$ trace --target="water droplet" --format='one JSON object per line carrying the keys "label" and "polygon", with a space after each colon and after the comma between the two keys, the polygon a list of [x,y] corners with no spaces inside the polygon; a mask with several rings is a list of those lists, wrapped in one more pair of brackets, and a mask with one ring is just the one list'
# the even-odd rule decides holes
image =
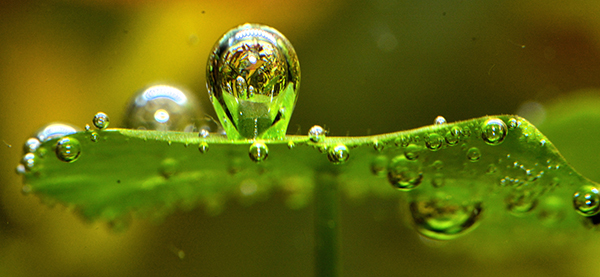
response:
{"label": "water droplet", "polygon": [[385,155],[381,155],[376,157],[375,158],[370,165],[370,169],[373,174],[379,177],[382,177],[386,175],[387,171],[386,172],[388,165],[388,159]]}
{"label": "water droplet", "polygon": [[376,151],[381,152],[385,148],[385,144],[382,142],[375,140],[373,143],[373,147]]}
{"label": "water droplet", "polygon": [[481,154],[480,150],[476,147],[471,147],[467,152],[467,158],[472,162],[477,162],[481,158]]}
{"label": "water droplet", "polygon": [[160,167],[160,173],[163,177],[167,179],[174,175],[177,172],[178,168],[178,162],[174,159],[170,158],[166,158],[161,162]]}
{"label": "water droplet", "polygon": [[97,142],[99,137],[97,132],[93,132],[91,133],[90,133],[89,137],[92,142]]}
{"label": "water droplet", "polygon": [[57,142],[55,153],[58,159],[65,162],[72,162],[76,161],[79,157],[81,153],[81,146],[78,140],[74,138],[64,137]]}
{"label": "water droplet", "polygon": [[460,127],[456,126],[455,126],[451,128],[451,130],[446,133],[445,138],[446,142],[451,146],[457,144],[462,134],[462,130]]}
{"label": "water droplet", "polygon": [[200,152],[204,154],[205,153],[209,150],[209,146],[206,142],[202,142],[200,143],[198,148]]}
{"label": "water droplet", "polygon": [[16,172],[17,174],[22,175],[26,173],[26,169],[24,165],[23,164],[19,164],[16,168]]}
{"label": "water droplet", "polygon": [[249,149],[249,155],[251,160],[258,163],[264,161],[268,156],[268,147],[262,142],[257,141],[252,144]]}
{"label": "water droplet", "polygon": [[405,136],[403,135],[395,140],[395,142],[396,146],[405,147],[407,147],[409,144],[411,140],[409,136]]}
{"label": "water droplet", "polygon": [[436,133],[431,133],[427,138],[425,143],[428,149],[433,150],[431,151],[436,151],[440,149],[442,147],[444,139],[443,137]]}
{"label": "water droplet", "polygon": [[102,112],[98,112],[94,117],[93,119],[93,123],[96,128],[100,129],[104,129],[108,127],[110,122],[108,115]]}
{"label": "water droplet", "polygon": [[513,215],[518,216],[522,216],[534,209],[537,205],[537,200],[535,197],[535,193],[530,190],[526,190],[522,191],[515,191],[508,195],[505,201],[507,208]]}
{"label": "water droplet", "polygon": [[36,134],[36,136],[41,143],[45,142],[52,139],[61,137],[75,133],[81,130],[77,127],[69,124],[63,123],[51,123],[41,128],[40,128]]}
{"label": "water droplet", "polygon": [[447,198],[436,198],[428,200],[410,202],[410,211],[416,227],[417,231],[421,234],[429,238],[441,240],[450,240],[465,234],[476,227],[482,210],[480,203],[464,204],[454,203]]}
{"label": "water droplet", "polygon": [[445,124],[447,123],[446,119],[442,116],[437,116],[434,121],[434,125],[440,125]]}
{"label": "water droplet", "polygon": [[25,154],[26,153],[35,153],[39,147],[40,147],[41,143],[37,138],[30,138],[25,142],[23,150]]}
{"label": "water droplet", "polygon": [[206,138],[210,135],[209,131],[205,129],[201,129],[199,133],[199,137]]}
{"label": "water droplet", "polygon": [[295,144],[293,141],[289,141],[287,145],[290,150],[294,148],[295,148],[296,145]]}
{"label": "water droplet", "polygon": [[486,120],[482,127],[481,135],[483,139],[487,144],[492,145],[497,145],[503,142],[507,134],[507,127],[505,123],[501,119],[495,118],[491,118]]}
{"label": "water droplet", "polygon": [[421,151],[421,147],[415,144],[410,143],[406,148],[404,152],[405,157],[409,160],[414,160],[418,159],[419,156]]}
{"label": "water droplet", "polygon": [[311,127],[308,134],[309,138],[311,141],[316,143],[321,142],[325,139],[326,132],[321,126],[317,125],[316,125],[312,127]]}
{"label": "water droplet", "polygon": [[152,130],[167,131],[194,131],[198,121],[202,118],[202,112],[198,100],[194,95],[190,93],[172,86],[164,85],[155,85],[142,90],[135,95],[130,101],[127,109],[124,124],[127,128]]}
{"label": "water droplet", "polygon": [[216,43],[209,57],[207,64],[207,85],[211,101],[219,118],[226,119],[221,121],[229,139],[256,138],[283,138],[298,96],[300,77],[300,68],[298,58],[290,42],[279,32],[271,27],[255,24],[244,24],[229,31]]}
{"label": "water droplet", "polygon": [[521,123],[520,121],[519,121],[515,118],[511,118],[508,120],[508,124],[507,124],[509,129],[513,129],[519,127],[520,127]]}
{"label": "water droplet", "polygon": [[407,190],[413,189],[421,183],[423,177],[423,173],[419,162],[414,160],[410,160],[401,155],[396,157],[390,162],[388,170],[388,179],[391,184],[398,189]]}
{"label": "water droplet", "polygon": [[344,145],[343,144],[339,144],[329,149],[327,157],[328,157],[329,161],[335,164],[342,164],[346,162],[349,158],[349,152],[348,148]]}
{"label": "water droplet", "polygon": [[600,210],[600,197],[598,189],[593,186],[587,185],[582,187],[574,194],[573,199],[573,204],[578,213],[582,215],[587,217],[596,215]]}

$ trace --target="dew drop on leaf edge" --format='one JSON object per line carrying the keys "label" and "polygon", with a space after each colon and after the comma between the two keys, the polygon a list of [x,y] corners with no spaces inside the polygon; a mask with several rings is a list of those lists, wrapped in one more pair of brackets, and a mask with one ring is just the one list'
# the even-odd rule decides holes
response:
{"label": "dew drop on leaf edge", "polygon": [[252,143],[249,149],[249,156],[251,160],[258,163],[263,161],[267,159],[269,153],[268,152],[268,147],[262,142],[259,141]]}

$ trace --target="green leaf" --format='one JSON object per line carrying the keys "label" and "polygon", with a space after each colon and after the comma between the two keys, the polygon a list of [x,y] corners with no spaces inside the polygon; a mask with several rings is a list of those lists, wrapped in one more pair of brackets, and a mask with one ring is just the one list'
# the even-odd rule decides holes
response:
{"label": "green leaf", "polygon": [[[58,138],[44,142],[35,152],[24,178],[24,191],[31,192],[50,202],[58,202],[74,208],[87,220],[119,221],[133,212],[138,216],[160,218],[178,207],[186,209],[203,202],[211,213],[218,213],[226,200],[236,198],[246,204],[267,198],[275,192],[285,194],[289,208],[302,208],[312,199],[316,176],[324,172],[332,176],[342,192],[350,198],[359,199],[372,195],[379,197],[406,197],[417,230],[427,236],[438,239],[450,239],[472,230],[483,217],[494,217],[495,224],[501,224],[506,217],[534,216],[540,224],[566,229],[581,225],[580,220],[592,224],[595,219],[597,200],[580,209],[593,211],[582,217],[573,206],[573,196],[578,191],[593,198],[598,196],[590,192],[597,184],[583,177],[570,167],[550,141],[525,119],[515,116],[504,115],[484,117],[460,122],[428,126],[413,130],[366,137],[327,137],[316,144],[305,136],[288,136],[281,140],[262,140],[268,148],[268,158],[262,162],[253,162],[248,151],[255,140],[229,140],[225,136],[213,134],[203,139],[194,133],[114,129],[78,132],[67,137],[80,143],[80,154],[73,162],[64,162],[56,157]],[[208,146],[204,154],[198,149]]]}

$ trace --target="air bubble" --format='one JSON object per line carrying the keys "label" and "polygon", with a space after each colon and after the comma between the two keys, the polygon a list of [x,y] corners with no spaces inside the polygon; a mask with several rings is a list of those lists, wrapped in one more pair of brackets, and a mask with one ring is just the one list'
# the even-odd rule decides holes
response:
{"label": "air bubble", "polygon": [[198,101],[194,95],[190,93],[175,87],[167,85],[155,85],[142,90],[135,95],[130,101],[127,109],[124,124],[126,128],[165,131],[192,131],[197,127],[197,123],[202,117],[202,112]]}
{"label": "air bubble", "polygon": [[201,129],[199,133],[199,137],[203,138],[207,138],[210,134],[208,130],[205,129]]}
{"label": "air bubble", "polygon": [[440,125],[445,124],[447,123],[446,119],[442,116],[437,116],[434,121],[434,125]]}
{"label": "air bubble", "polygon": [[209,150],[209,146],[206,142],[202,142],[200,143],[198,148],[200,153],[204,154],[205,153]]}
{"label": "air bubble", "polygon": [[409,136],[405,136],[403,135],[395,140],[395,142],[396,146],[403,147],[407,147],[410,143],[411,140]]}
{"label": "air bubble", "polygon": [[425,143],[428,149],[435,151],[439,150],[442,146],[443,144],[444,138],[436,133],[431,133],[427,138]]}
{"label": "air bubble", "polygon": [[409,160],[414,160],[418,159],[419,156],[421,151],[421,147],[415,144],[410,143],[406,148],[404,152],[405,157]]}
{"label": "air bubble", "polygon": [[505,123],[501,119],[495,118],[490,119],[486,120],[482,127],[481,135],[483,139],[487,144],[492,145],[497,145],[503,142],[507,134],[507,127]]}
{"label": "air bubble", "polygon": [[207,66],[207,86],[212,103],[229,139],[256,138],[283,138],[298,96],[300,77],[300,67],[297,55],[290,42],[278,31],[270,27],[257,24],[244,24],[229,31],[216,43],[208,59]]}
{"label": "air bubble", "polygon": [[22,161],[21,161],[24,166],[26,170],[32,169],[35,166],[36,162],[36,156],[32,153],[28,153],[23,156]]}
{"label": "air bubble", "polygon": [[476,147],[471,147],[467,152],[467,158],[472,162],[477,162],[481,158],[481,154],[480,150]]}
{"label": "air bubble", "polygon": [[507,124],[509,129],[514,129],[520,127],[521,123],[515,118],[511,118],[508,120],[508,124]]}
{"label": "air bubble", "polygon": [[91,141],[93,142],[97,142],[98,140],[98,133],[94,132],[90,133],[90,137],[89,135]]}
{"label": "air bubble", "polygon": [[448,240],[456,238],[474,229],[477,225],[482,209],[480,203],[464,204],[453,203],[446,197],[433,198],[435,199],[410,202],[410,211],[416,228],[419,233],[431,239],[444,240]]}
{"label": "air bubble", "polygon": [[264,161],[268,156],[268,148],[263,142],[259,142],[257,141],[252,144],[249,149],[249,156],[251,160],[258,163]]}
{"label": "air bubble", "polygon": [[573,204],[577,212],[582,215],[587,217],[596,215],[600,210],[600,197],[598,189],[593,186],[587,185],[582,187],[574,194],[573,199]]}
{"label": "air bubble", "polygon": [[537,206],[537,200],[535,197],[535,193],[529,190],[523,191],[516,191],[512,193],[505,199],[506,207],[513,215],[518,216],[522,216],[526,214],[532,210]]}
{"label": "air bubble", "polygon": [[24,153],[35,153],[39,147],[40,147],[41,143],[37,138],[29,138],[25,143],[23,149]]}
{"label": "air bubble", "polygon": [[414,188],[420,184],[423,177],[423,173],[419,162],[412,160],[407,159],[405,156],[400,155],[396,157],[390,162],[388,170],[388,179],[391,184],[395,187],[402,190],[409,190]]}
{"label": "air bubble", "polygon": [[375,158],[372,162],[371,161],[370,168],[371,172],[376,176],[381,177],[385,176],[387,172],[388,163],[388,159],[385,155],[381,155],[376,157]]}
{"label": "air bubble", "polygon": [[457,144],[462,134],[462,130],[460,127],[456,126],[454,126],[446,133],[445,138],[446,142],[451,146]]}
{"label": "air bubble", "polygon": [[316,143],[321,142],[325,139],[326,132],[325,131],[321,126],[317,125],[311,127],[309,131],[308,136],[311,141]]}
{"label": "air bubble", "polygon": [[26,173],[26,169],[24,165],[23,164],[19,164],[16,168],[16,170],[15,168],[17,174],[22,175]]}
{"label": "air bubble", "polygon": [[36,135],[37,139],[42,143],[52,139],[57,138],[76,133],[81,130],[77,127],[69,124],[63,123],[51,123],[39,129]]}
{"label": "air bubble", "polygon": [[346,162],[349,158],[349,152],[348,148],[344,145],[343,144],[339,144],[329,149],[327,157],[328,157],[329,161],[335,164],[342,164]]}
{"label": "air bubble", "polygon": [[70,163],[76,161],[80,157],[81,151],[81,146],[78,140],[74,138],[64,137],[58,141],[56,146],[56,150],[55,150],[57,158],[62,161]]}
{"label": "air bubble", "polygon": [[94,117],[93,119],[93,123],[95,127],[102,130],[108,127],[110,122],[108,115],[102,112],[98,112]]}

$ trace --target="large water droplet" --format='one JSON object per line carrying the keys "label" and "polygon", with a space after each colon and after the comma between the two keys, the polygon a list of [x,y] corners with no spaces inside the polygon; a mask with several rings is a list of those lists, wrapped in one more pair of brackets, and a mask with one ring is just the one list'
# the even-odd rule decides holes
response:
{"label": "large water droplet", "polygon": [[388,179],[391,184],[398,189],[407,190],[413,189],[421,183],[423,177],[423,173],[419,162],[414,160],[408,160],[404,155],[400,155],[391,160],[388,169]]}
{"label": "large water droplet", "polygon": [[335,164],[342,164],[346,162],[349,158],[349,152],[348,148],[344,145],[343,144],[339,144],[331,148],[328,150],[328,154],[327,156],[329,160],[329,161]]}
{"label": "large water droplet", "polygon": [[468,159],[472,162],[477,162],[481,158],[481,154],[480,150],[476,147],[472,147],[468,149],[467,154],[466,154]]}
{"label": "large water droplet", "polygon": [[321,126],[317,125],[311,127],[308,133],[308,136],[311,141],[316,143],[321,142],[325,139],[326,133],[326,132]]}
{"label": "large water droplet", "polygon": [[202,117],[202,112],[200,106],[196,97],[190,93],[172,86],[164,85],[155,85],[142,90],[131,99],[127,109],[124,124],[126,128],[166,131],[194,131],[199,123],[197,123]]}
{"label": "large water droplet", "polygon": [[249,149],[249,155],[251,160],[258,163],[264,161],[268,156],[268,147],[262,142],[257,141],[252,144]]}
{"label": "large water droplet", "polygon": [[461,204],[453,202],[446,197],[433,198],[435,199],[410,202],[410,211],[416,227],[417,231],[423,235],[429,238],[441,240],[448,240],[453,239],[468,232],[468,231],[473,230],[477,223],[482,210],[480,203]]}
{"label": "large water droplet", "polygon": [[51,123],[41,128],[40,128],[36,134],[36,136],[41,143],[45,142],[54,138],[62,137],[68,135],[75,133],[81,130],[81,129],[75,126],[69,124],[63,123]]}
{"label": "large water droplet", "polygon": [[108,127],[110,122],[108,115],[102,112],[98,112],[94,117],[93,119],[93,123],[96,128],[100,129],[104,129]]}
{"label": "large water droplet", "polygon": [[55,152],[58,159],[65,162],[72,162],[76,161],[79,157],[81,153],[81,145],[77,139],[68,137],[64,137],[57,142],[56,148]]}
{"label": "large water droplet", "polygon": [[486,120],[482,127],[481,135],[483,139],[487,144],[492,145],[497,145],[503,142],[507,134],[507,127],[505,123],[501,119],[495,118],[491,118]]}
{"label": "large water droplet", "polygon": [[229,31],[216,43],[209,57],[207,64],[207,86],[212,103],[229,139],[256,138],[283,138],[298,96],[300,77],[300,68],[298,58],[290,42],[278,31],[270,27],[257,24],[244,24]]}
{"label": "large water droplet", "polygon": [[587,185],[582,187],[574,194],[573,199],[573,204],[578,213],[582,215],[587,217],[596,215],[600,210],[600,197],[598,189],[593,186]]}

